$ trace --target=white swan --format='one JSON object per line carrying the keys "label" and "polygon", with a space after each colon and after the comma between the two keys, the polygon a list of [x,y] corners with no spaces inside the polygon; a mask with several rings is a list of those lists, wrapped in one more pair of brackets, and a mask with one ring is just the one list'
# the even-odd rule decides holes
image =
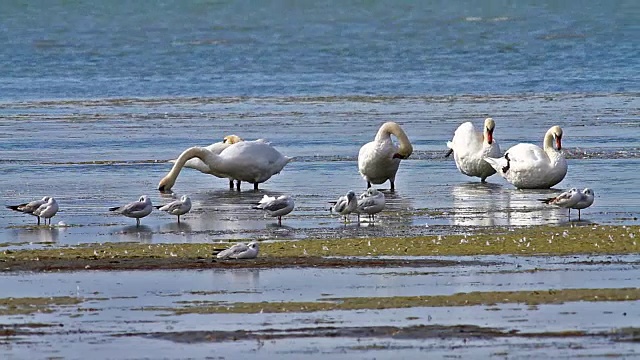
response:
{"label": "white swan", "polygon": [[[219,174],[216,170],[209,167],[205,162],[198,158],[192,158],[187,161],[184,165],[184,167],[194,169],[206,174],[214,175],[214,176],[222,178],[227,177],[223,174]],[[225,149],[231,145],[245,140],[236,135],[229,135],[224,137],[222,142],[213,143],[205,148],[213,153],[218,155]],[[230,189],[233,189],[233,179],[229,179]],[[175,163],[177,160],[170,160],[171,163]]]}
{"label": "white swan", "polygon": [[[374,140],[362,146],[359,152],[358,159],[358,165],[359,171],[363,177],[367,182],[367,188],[371,187],[371,184],[381,184],[389,180],[392,192],[395,187],[395,177],[399,167],[401,160],[409,157],[413,150],[412,146],[407,136],[400,126],[394,122],[385,122],[379,129]],[[399,146],[393,143],[391,139],[392,134],[399,140]]]}
{"label": "white swan", "polygon": [[484,124],[484,131],[479,133],[471,122],[466,122],[460,125],[455,132],[452,141],[447,141],[447,147],[450,149],[446,156],[448,156],[453,153],[456,165],[459,171],[467,176],[476,177],[480,177],[483,184],[486,178],[496,173],[496,170],[488,163],[483,159],[487,157],[496,158],[502,155],[499,145],[493,138],[493,132],[495,128],[495,121],[491,118],[486,118]]}
{"label": "white swan", "polygon": [[159,191],[167,191],[172,188],[182,168],[187,161],[196,157],[203,161],[211,170],[230,179],[237,180],[237,189],[240,190],[240,181],[254,183],[254,190],[258,190],[258,184],[266,181],[272,176],[280,172],[292,158],[283,155],[265,141],[261,140],[239,142],[231,145],[225,149],[218,155],[203,147],[193,147],[186,150],[179,156],[171,170],[160,182],[158,187]]}
{"label": "white swan", "polygon": [[[567,163],[564,155],[561,150],[562,148],[561,141],[563,133],[559,126],[553,126],[546,133],[544,138],[543,149],[533,144],[523,143],[517,144],[506,151],[504,156],[500,158],[493,158],[487,157],[485,159],[499,174],[516,187],[520,189],[536,189],[549,188],[559,183],[565,177],[567,170]],[[552,145],[555,138],[556,148]]]}

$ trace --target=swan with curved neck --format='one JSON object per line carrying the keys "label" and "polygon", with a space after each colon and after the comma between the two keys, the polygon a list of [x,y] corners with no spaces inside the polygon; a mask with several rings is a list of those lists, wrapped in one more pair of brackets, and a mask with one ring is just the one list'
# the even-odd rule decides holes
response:
{"label": "swan with curved neck", "polygon": [[549,188],[557,184],[565,178],[568,166],[564,155],[562,152],[562,140],[563,132],[560,126],[553,126],[546,132],[543,143],[543,148],[532,144],[524,143],[517,144],[506,151],[504,157],[496,158],[487,157],[485,159],[499,174],[516,187],[520,189],[538,189]]}
{"label": "swan with curved neck", "polygon": [[484,124],[484,128],[483,132],[478,132],[471,122],[466,122],[460,125],[455,132],[452,141],[447,141],[447,147],[450,149],[446,156],[453,154],[456,165],[459,171],[467,176],[476,177],[480,177],[483,184],[486,178],[496,173],[496,170],[488,163],[483,159],[487,157],[496,158],[502,155],[498,144],[493,137],[493,133],[495,128],[495,121],[491,118],[486,118]]}
{"label": "swan with curved neck", "polygon": [[169,191],[173,186],[180,172],[188,160],[197,158],[204,162],[212,171],[230,179],[238,181],[237,187],[240,191],[240,181],[254,183],[254,190],[258,190],[258,184],[266,181],[272,176],[280,172],[292,158],[284,156],[264,140],[238,142],[231,145],[218,154],[203,147],[192,147],[186,150],[179,156],[171,170],[160,182],[158,187],[159,191]]}
{"label": "swan with curved neck", "polygon": [[[363,177],[367,182],[367,188],[371,187],[371,184],[381,184],[389,180],[391,185],[391,190],[395,190],[395,179],[401,160],[407,158],[412,154],[413,148],[406,134],[398,124],[394,122],[385,122],[379,129],[374,140],[362,146],[359,152],[358,159],[358,165],[359,171]],[[390,136],[393,135],[398,139],[399,145],[394,144]]]}
{"label": "swan with curved neck", "polygon": [[[184,165],[185,168],[191,168],[199,171],[203,173],[216,176],[217,177],[223,178],[227,177],[223,174],[216,172],[216,170],[211,168],[204,162],[200,159],[196,157],[188,160]],[[222,142],[213,143],[205,148],[214,153],[219,155],[222,151],[233,144],[244,141],[245,140],[236,135],[229,135],[224,137]],[[233,189],[233,179],[229,179],[229,183],[230,189]],[[169,162],[175,163],[177,160],[172,160]]]}

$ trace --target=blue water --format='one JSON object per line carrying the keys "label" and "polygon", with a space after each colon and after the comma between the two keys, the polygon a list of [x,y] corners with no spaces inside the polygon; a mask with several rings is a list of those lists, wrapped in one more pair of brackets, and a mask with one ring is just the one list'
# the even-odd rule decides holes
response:
{"label": "blue water", "polygon": [[[83,1],[0,1],[0,200],[3,206],[52,195],[62,207],[54,222],[62,221],[72,228],[32,230],[33,218],[4,209],[0,221],[0,238],[19,243],[52,242],[68,244],[111,241],[196,242],[243,238],[300,238],[322,236],[393,236],[451,231],[452,226],[567,224],[566,211],[541,205],[538,199],[554,192],[519,192],[496,175],[488,179],[491,184],[482,188],[457,171],[451,159],[444,159],[445,146],[459,123],[493,117],[497,124],[495,136],[504,150],[520,142],[541,143],[544,132],[554,124],[564,128],[563,146],[569,158],[569,173],[556,189],[588,186],[596,191],[596,204],[585,212],[590,223],[638,224],[640,184],[636,171],[640,163],[640,25],[640,2],[632,1],[537,2],[533,1],[352,2],[334,1],[315,2],[209,1],[116,2],[91,0]],[[173,190],[178,194],[190,194],[195,204],[183,227],[176,227],[173,217],[156,212],[143,220],[143,231],[131,231],[132,219],[116,216],[105,209],[149,195],[156,205],[170,200],[156,190],[158,182],[171,167],[167,160],[176,158],[186,147],[215,143],[230,133],[249,139],[265,138],[284,154],[296,159],[260,188],[268,194],[288,193],[296,198],[296,210],[285,219],[286,229],[273,229],[273,221],[250,209],[263,193],[229,192],[225,181],[193,171],[183,170]],[[381,123],[391,120],[401,123],[415,147],[414,154],[400,166],[397,194],[388,194],[387,209],[380,215],[382,226],[368,228],[346,227],[327,213],[328,202],[349,191],[363,192],[365,184],[356,168],[358,149],[373,138]]]}
{"label": "blue water", "polygon": [[244,96],[339,95],[351,94],[388,95],[499,94],[560,92],[565,93],[639,92],[640,54],[640,3],[634,0],[608,1],[367,1],[266,2],[262,1],[191,1],[115,2],[97,0],[53,1],[0,1],[0,102],[41,99],[201,96]]}

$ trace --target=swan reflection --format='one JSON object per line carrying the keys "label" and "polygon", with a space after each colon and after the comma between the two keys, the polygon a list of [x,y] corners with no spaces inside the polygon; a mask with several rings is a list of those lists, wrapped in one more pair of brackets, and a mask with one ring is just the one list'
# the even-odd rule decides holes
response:
{"label": "swan reflection", "polygon": [[522,190],[505,188],[500,185],[488,183],[465,183],[452,186],[453,205],[454,209],[453,224],[463,226],[524,226],[562,223],[568,221],[566,214],[562,209],[542,204],[538,199],[548,197],[557,191],[548,189],[536,190]]}

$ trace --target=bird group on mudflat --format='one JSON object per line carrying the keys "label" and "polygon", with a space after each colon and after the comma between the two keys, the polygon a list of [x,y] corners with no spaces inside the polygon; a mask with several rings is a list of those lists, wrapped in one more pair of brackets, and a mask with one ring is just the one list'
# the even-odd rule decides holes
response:
{"label": "bird group on mudflat", "polygon": [[[502,154],[498,142],[494,139],[495,121],[491,118],[486,118],[482,132],[477,131],[471,122],[465,122],[456,129],[452,140],[447,142],[448,152],[446,156],[453,154],[456,166],[460,172],[468,176],[477,177],[484,183],[489,176],[497,173],[518,189],[549,189],[564,179],[568,166],[562,150],[562,129],[558,126],[551,127],[545,134],[542,148],[533,144],[521,143],[511,147]],[[174,161],[171,170],[159,182],[158,191],[170,192],[183,168],[192,168],[204,173],[229,180],[229,188],[240,190],[241,182],[249,182],[256,191],[259,185],[278,173],[293,159],[283,155],[264,139],[246,141],[236,135],[228,135],[221,141],[205,147],[196,146],[186,149]],[[351,212],[358,216],[358,224],[362,214],[368,215],[370,223],[385,207],[385,194],[371,186],[390,181],[390,191],[394,191],[396,175],[402,160],[409,158],[413,151],[410,140],[402,128],[396,122],[386,122],[379,128],[373,141],[364,144],[359,150],[357,162],[359,172],[366,182],[368,190],[358,196],[351,190],[332,204],[331,211],[344,217],[346,223]],[[580,210],[592,206],[594,199],[594,191],[588,188],[581,191],[572,189],[555,197],[543,199],[544,203],[570,209],[577,209],[580,218]],[[55,199],[49,195],[41,199],[18,205],[9,205],[9,209],[36,216],[40,225],[41,218],[50,223],[59,208]],[[277,218],[280,226],[284,216],[292,212],[295,206],[294,199],[287,195],[275,197],[265,195],[253,208],[265,211],[266,215]],[[108,209],[113,212],[136,219],[136,224],[140,226],[140,219],[150,214],[154,208],[148,196],[144,195],[137,201]],[[190,197],[184,194],[180,199],[155,208],[176,216],[179,224],[180,218],[191,210],[192,205]],[[393,142],[391,135],[397,139],[398,144]]]}

